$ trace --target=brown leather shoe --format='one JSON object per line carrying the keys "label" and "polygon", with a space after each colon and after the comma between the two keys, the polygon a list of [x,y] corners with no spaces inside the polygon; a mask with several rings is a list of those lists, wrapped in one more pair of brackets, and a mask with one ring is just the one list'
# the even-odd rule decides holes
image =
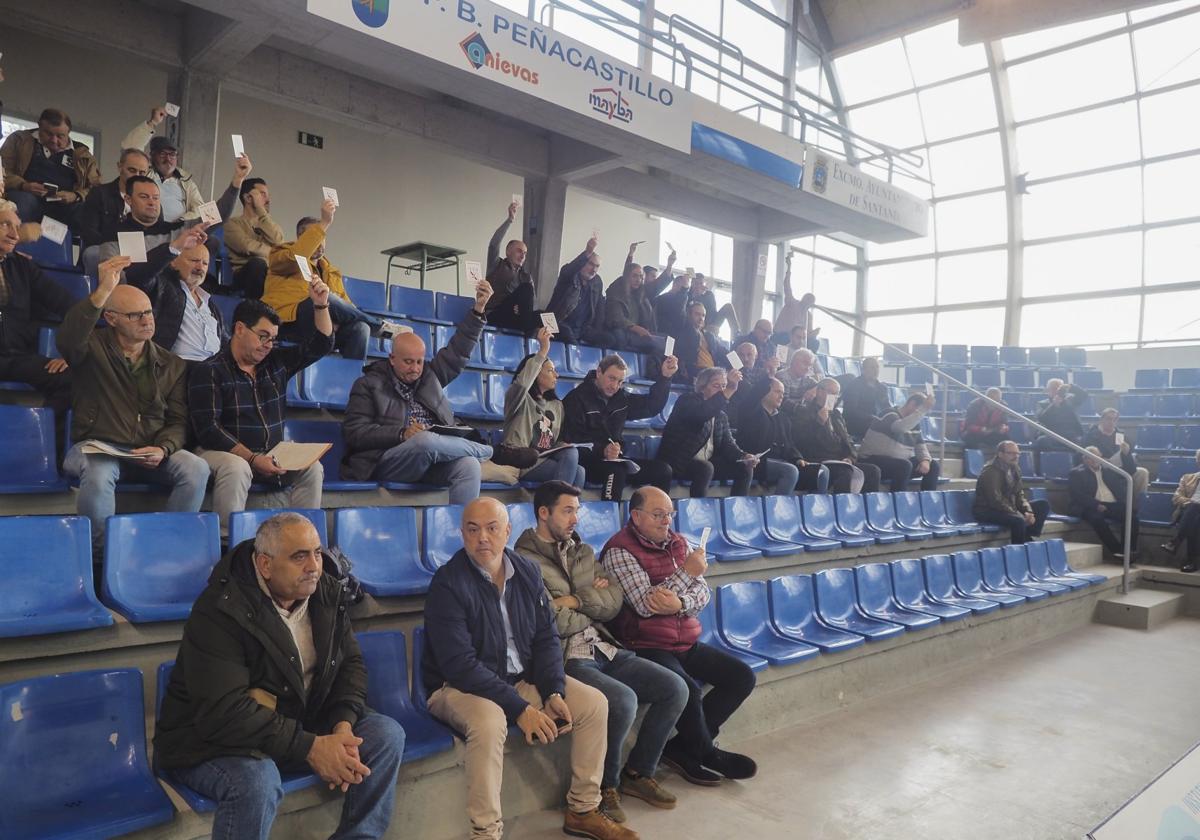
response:
{"label": "brown leather shoe", "polygon": [[576,837],[589,838],[593,840],[639,840],[639,835],[635,832],[614,822],[607,816],[597,809],[582,814],[574,812],[568,809],[565,814],[562,833]]}
{"label": "brown leather shoe", "polygon": [[664,788],[652,777],[632,774],[627,770],[622,773],[619,790],[623,795],[635,797],[655,807],[665,809],[672,809],[676,807],[677,800],[675,796]]}
{"label": "brown leather shoe", "polygon": [[600,810],[614,822],[621,824],[625,823],[627,818],[621,806],[621,797],[617,788],[602,788]]}

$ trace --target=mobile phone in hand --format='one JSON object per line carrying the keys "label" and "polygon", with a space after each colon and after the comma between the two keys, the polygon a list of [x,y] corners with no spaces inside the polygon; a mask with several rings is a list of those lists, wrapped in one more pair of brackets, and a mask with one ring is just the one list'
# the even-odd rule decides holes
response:
{"label": "mobile phone in hand", "polygon": [[558,735],[562,735],[572,730],[573,724],[564,718],[556,718],[554,722],[556,726]]}

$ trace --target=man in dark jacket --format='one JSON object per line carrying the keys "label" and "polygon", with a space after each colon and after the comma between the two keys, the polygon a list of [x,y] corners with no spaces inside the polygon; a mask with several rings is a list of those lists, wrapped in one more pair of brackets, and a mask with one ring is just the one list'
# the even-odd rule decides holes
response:
{"label": "man in dark jacket", "polygon": [[670,289],[654,298],[653,302],[657,328],[665,334],[678,337],[681,333],[686,331],[688,323],[691,319],[690,307],[695,304],[704,305],[701,301],[688,302],[688,285],[689,279],[686,274],[673,275]]}
{"label": "man in dark jacket", "polygon": [[1028,500],[1024,493],[1018,464],[1020,451],[1019,446],[1011,441],[1002,441],[997,447],[996,456],[984,466],[977,481],[973,514],[976,521],[996,524],[1009,527],[1011,532],[1010,541],[1014,544],[1023,544],[1040,535],[1045,520],[1051,509],[1047,500]]}
{"label": "man in dark jacket", "polygon": [[[1101,467],[1101,451],[1096,447],[1086,447],[1090,455],[1084,458],[1083,463],[1070,470],[1068,487],[1070,513],[1083,519],[1091,526],[1106,549],[1116,558],[1124,559],[1124,543],[1113,532],[1110,523],[1118,523],[1122,528],[1125,520],[1125,507],[1128,477],[1111,469]],[[1139,527],[1138,514],[1135,509],[1131,518],[1130,551],[1136,553]]]}
{"label": "man in dark jacket", "polygon": [[[156,330],[153,341],[187,361],[199,361],[209,358],[218,351],[229,335],[220,311],[202,286],[207,276],[210,256],[208,249],[199,239],[205,235],[198,226],[185,230],[177,240],[185,243],[179,254],[150,276],[138,273],[128,281],[147,293],[155,313]],[[156,255],[155,265],[163,258]]]}
{"label": "man in dark jacket", "polygon": [[680,361],[680,376],[688,382],[692,382],[700,371],[715,366],[729,369],[728,346],[714,333],[705,329],[707,313],[703,304],[699,302],[694,302],[688,306],[688,315],[687,324],[668,334],[676,338],[674,354]]}
{"label": "man in dark jacket", "polygon": [[529,744],[548,743],[570,731],[572,776],[563,828],[567,834],[604,840],[636,840],[637,834],[614,823],[599,810],[601,778],[605,754],[608,705],[602,692],[565,675],[559,639],[538,565],[505,547],[512,530],[505,507],[493,498],[477,498],[464,508],[462,522],[463,548],[434,574],[425,603],[425,652],[422,672],[431,713],[464,735],[466,741],[467,809],[473,837],[499,840],[503,832],[500,794],[505,740],[510,724],[517,724]]}
{"label": "man in dark jacket", "polygon": [[855,437],[861,439],[865,434],[873,418],[880,416],[892,409],[887,386],[879,381],[880,365],[877,358],[869,357],[862,361],[862,374],[847,384],[842,394],[842,409],[849,432]]}
{"label": "man in dark jacket", "polygon": [[70,401],[71,377],[67,362],[62,359],[50,359],[37,353],[39,324],[42,319],[64,317],[74,301],[66,291],[42,272],[32,260],[14,251],[19,239],[20,220],[13,204],[0,198],[0,380],[21,382],[31,385],[43,394],[46,406],[54,409],[58,417],[64,417]]}
{"label": "man in dark jacket", "polygon": [[85,249],[116,239],[117,226],[126,213],[125,194],[126,181],[133,176],[148,177],[151,167],[150,160],[144,152],[138,149],[123,149],[118,164],[118,177],[91,190],[83,203],[79,218],[79,232]]}
{"label": "man in dark jacket", "polygon": [[840,395],[840,385],[836,379],[828,378],[821,380],[810,401],[794,408],[794,439],[799,440],[804,451],[810,458],[827,466],[830,472],[830,489],[834,492],[874,492],[879,489],[880,471],[876,465],[858,461],[854,446],[841,413],[835,406]]}
{"label": "man in dark jacket", "polygon": [[921,421],[934,403],[934,397],[921,394],[911,394],[902,406],[887,411],[873,419],[858,449],[859,462],[873,464],[880,469],[882,480],[887,481],[892,492],[905,491],[910,478],[920,476],[922,492],[936,490],[940,473],[940,463],[933,459],[919,432]]}
{"label": "man in dark jacket", "polygon": [[99,184],[99,169],[90,148],[71,139],[72,122],[69,116],[59,109],[47,108],[39,116],[36,128],[11,132],[0,147],[0,163],[3,169],[5,196],[16,204],[22,221],[39,222],[45,213],[73,228],[83,202],[91,189]]}
{"label": "man in dark jacket", "polygon": [[514,220],[519,205],[514,201],[508,207],[506,219],[498,227],[488,245],[486,269],[486,279],[495,293],[487,303],[484,313],[489,323],[495,327],[517,330],[531,336],[541,325],[540,314],[534,306],[535,290],[533,279],[525,265],[528,252],[527,246],[522,240],[514,239],[507,242],[503,257],[500,256],[500,243]]}
{"label": "man in dark jacket", "polygon": [[597,273],[600,267],[600,256],[595,252],[597,241],[595,237],[589,239],[583,252],[572,261],[562,266],[547,309],[554,314],[558,325],[560,338],[567,343],[577,343],[584,341],[594,344],[603,344],[606,338],[603,327],[605,312],[603,281]]}
{"label": "man in dark jacket", "polygon": [[623,276],[609,286],[605,301],[605,330],[610,333],[618,348],[644,352],[661,352],[664,343],[661,335],[656,334],[657,330],[653,302],[647,294],[642,266],[631,263]]}
{"label": "man in dark jacket", "polygon": [[621,454],[625,421],[655,417],[665,406],[670,390],[670,381],[678,369],[678,360],[670,355],[662,361],[659,378],[646,394],[630,394],[623,386],[629,368],[620,356],[614,354],[605,357],[563,400],[564,421],[560,440],[571,443],[593,443],[591,451],[581,457],[588,479],[601,483],[603,500],[620,500],[627,480],[636,485],[652,484],[668,491],[672,480],[671,468],[660,459],[627,459]]}
{"label": "man in dark jacket", "polygon": [[479,496],[481,477],[480,461],[492,457],[492,447],[452,434],[438,433],[437,428],[456,426],[453,410],[442,389],[463,371],[483,330],[483,315],[492,292],[487,280],[477,285],[474,309],[466,314],[447,346],[442,348],[427,366],[425,342],[411,332],[395,336],[389,358],[368,363],[352,387],[342,425],[346,448],[341,470],[345,479],[432,483],[449,486],[449,502],[461,505]]}
{"label": "man in dark jacket", "polygon": [[[1083,436],[1083,429],[1077,412],[1089,396],[1086,390],[1074,384],[1069,385],[1056,378],[1048,381],[1045,388],[1046,398],[1038,403],[1037,423],[1075,443],[1079,443]],[[1040,455],[1042,451],[1055,450],[1065,451],[1065,447],[1058,441],[1048,435],[1042,434],[1035,438],[1032,445],[1038,470],[1042,470]]]}
{"label": "man in dark jacket", "polygon": [[1102,457],[1114,465],[1119,466],[1133,477],[1135,498],[1139,497],[1140,493],[1145,492],[1149,483],[1149,470],[1139,465],[1131,443],[1127,440],[1123,431],[1118,428],[1119,410],[1113,407],[1108,407],[1101,411],[1098,422],[1089,429],[1083,440],[1083,445],[1097,447]]}
{"label": "man in dark jacket", "polygon": [[[784,401],[785,389],[781,381],[773,378],[766,378],[750,388],[747,399],[740,414],[736,437],[738,445],[745,451],[756,454],[765,453],[756,470],[756,477],[760,482],[776,484],[775,493],[790,493],[794,489],[808,492],[827,493],[830,480],[830,469],[821,463],[809,463],[792,436],[793,421],[781,409]],[[787,480],[781,467],[790,466],[797,471],[797,478],[792,481],[792,489],[786,489]]]}
{"label": "man in dark jacket", "polygon": [[[727,372],[717,367],[709,367],[699,373],[695,381],[695,390],[679,397],[665,427],[658,457],[670,466],[674,476],[690,481],[690,495],[694,498],[706,497],[712,479],[732,479],[731,496],[747,496],[754,469],[758,466],[758,458],[741,450],[733,437],[725,408],[741,382],[741,373],[736,371]],[[785,492],[791,492],[795,484],[794,474],[790,485]]]}
{"label": "man in dark jacket", "polygon": [[396,780],[406,735],[396,720],[366,709],[367,673],[347,615],[347,600],[341,583],[322,572],[324,558],[318,532],[304,516],[291,512],[278,514],[261,525],[254,540],[240,543],[217,564],[186,622],[154,738],[156,764],[175,779],[218,803],[213,825],[213,840],[267,840],[282,795],[280,771],[312,771],[331,787],[346,793],[340,823],[332,838],[379,838],[385,835],[393,810]]}
{"label": "man in dark jacket", "polygon": [[[1005,439],[1009,431],[1006,413],[983,398],[976,398],[968,405],[962,425],[961,437],[963,446],[969,448],[992,449]],[[1002,402],[1002,390],[993,386],[986,391],[986,397],[996,402]]]}

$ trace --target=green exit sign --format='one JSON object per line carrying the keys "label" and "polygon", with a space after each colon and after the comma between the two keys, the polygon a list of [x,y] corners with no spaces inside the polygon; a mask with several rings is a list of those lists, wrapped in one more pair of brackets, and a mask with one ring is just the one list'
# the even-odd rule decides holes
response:
{"label": "green exit sign", "polygon": [[317,149],[323,149],[324,141],[322,136],[302,131],[298,131],[298,142],[303,145]]}

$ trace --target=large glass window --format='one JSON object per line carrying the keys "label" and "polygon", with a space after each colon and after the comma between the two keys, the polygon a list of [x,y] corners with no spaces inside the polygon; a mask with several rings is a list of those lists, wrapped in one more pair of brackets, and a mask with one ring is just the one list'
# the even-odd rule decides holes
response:
{"label": "large glass window", "polygon": [[1042,178],[1133,161],[1140,157],[1137,106],[1133,101],[1019,126],[1016,133],[1020,168],[1034,178]]}
{"label": "large glass window", "polygon": [[1127,35],[1119,35],[1063,52],[1011,65],[1008,69],[1014,115],[1017,120],[1024,120],[1119,97],[1134,92],[1133,64]]}
{"label": "large glass window", "polygon": [[1024,253],[1024,297],[1039,297],[1125,288],[1139,274],[1142,256],[1140,231],[1107,236],[1103,236],[1026,246]]}
{"label": "large glass window", "polygon": [[1137,224],[1141,222],[1141,177],[1137,166],[1126,169],[1031,185],[1024,199],[1024,231],[1026,238],[1041,238]]}
{"label": "large glass window", "polygon": [[1132,295],[1112,298],[1088,297],[1070,301],[1025,305],[1021,317],[1020,344],[1027,347],[1076,345],[1101,342],[1114,343],[1136,341],[1138,337],[1138,319],[1139,297]]}
{"label": "large glass window", "polygon": [[998,345],[1003,343],[1004,307],[992,307],[975,309],[940,311],[937,315],[933,342],[940,344],[991,344]]}
{"label": "large glass window", "polygon": [[1152,229],[1145,233],[1145,285],[1162,285],[1174,283],[1193,282],[1200,280],[1200,224],[1188,224]]}

